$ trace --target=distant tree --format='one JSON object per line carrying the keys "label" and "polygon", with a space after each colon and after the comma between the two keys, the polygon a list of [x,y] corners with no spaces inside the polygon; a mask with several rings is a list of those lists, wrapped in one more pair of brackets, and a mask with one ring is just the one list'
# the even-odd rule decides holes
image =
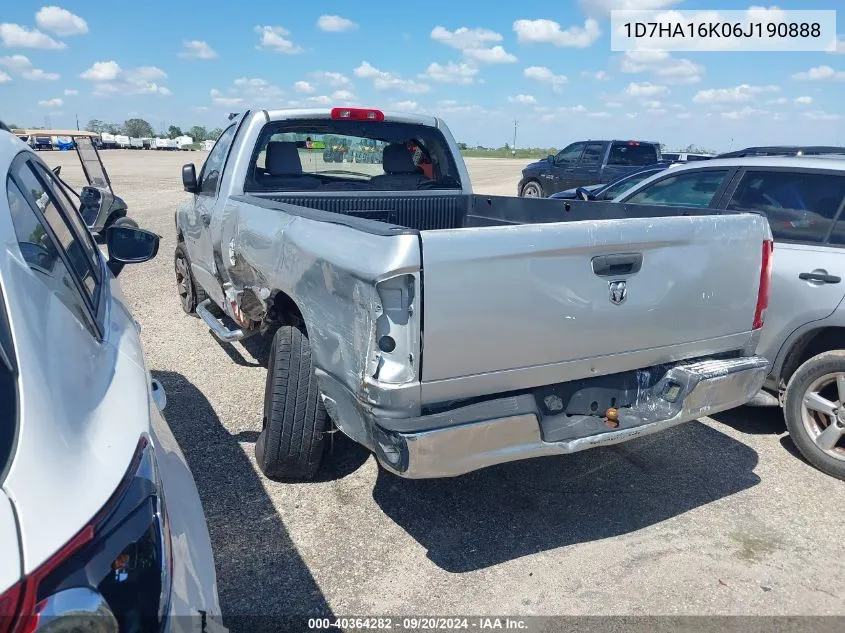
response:
{"label": "distant tree", "polygon": [[85,128],[88,131],[98,133],[102,133],[105,129],[105,124],[101,120],[93,119],[88,122]]}
{"label": "distant tree", "polygon": [[504,146],[504,150],[510,150],[510,147],[508,143],[506,142]]}
{"label": "distant tree", "polygon": [[458,148],[461,150],[467,150],[468,148],[467,144],[462,142],[459,142],[458,144]]}
{"label": "distant tree", "polygon": [[172,125],[170,125],[168,131],[168,136],[170,139],[174,139],[180,136],[183,136],[183,133],[180,127]]}
{"label": "distant tree", "polygon": [[11,129],[24,129],[15,123],[13,123],[8,125],[8,127]]}
{"label": "distant tree", "polygon": [[104,123],[102,131],[112,134],[121,134],[121,126],[117,125],[113,123]]}
{"label": "distant tree", "polygon": [[128,136],[135,138],[151,137],[154,136],[154,131],[151,125],[145,120],[138,118],[134,118],[125,121],[123,125],[123,132]]}
{"label": "distant tree", "polygon": [[202,126],[195,125],[188,130],[188,135],[192,137],[195,142],[201,142],[209,138],[209,134],[206,128]]}
{"label": "distant tree", "polygon": [[219,138],[223,131],[222,128],[218,127],[210,131],[207,136],[207,140],[212,140],[216,141]]}

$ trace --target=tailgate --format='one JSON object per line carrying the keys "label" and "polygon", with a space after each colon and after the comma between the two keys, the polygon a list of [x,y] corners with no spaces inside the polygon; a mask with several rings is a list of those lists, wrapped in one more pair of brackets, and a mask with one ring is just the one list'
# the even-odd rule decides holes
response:
{"label": "tailgate", "polygon": [[762,241],[769,235],[764,218],[754,215],[702,215],[686,217],[651,217],[499,226],[422,232],[424,329],[422,375],[423,383],[500,372],[512,374],[512,380],[485,380],[486,391],[521,388],[650,366],[654,364],[742,348],[748,341],[755,312],[761,268]]}

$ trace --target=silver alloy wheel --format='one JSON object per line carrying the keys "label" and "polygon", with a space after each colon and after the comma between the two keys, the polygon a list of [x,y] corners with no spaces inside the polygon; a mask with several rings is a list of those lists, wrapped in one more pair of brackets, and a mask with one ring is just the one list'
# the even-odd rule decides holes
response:
{"label": "silver alloy wheel", "polygon": [[536,198],[541,197],[539,186],[535,183],[532,182],[525,185],[522,193],[523,197],[532,198]]}
{"label": "silver alloy wheel", "polygon": [[825,375],[814,381],[805,392],[802,401],[801,413],[803,425],[809,436],[816,446],[828,455],[836,459],[845,461],[845,442],[842,441],[845,436],[845,372]]}
{"label": "silver alloy wheel", "polygon": [[175,264],[175,268],[177,288],[183,308],[193,301],[190,277],[185,259],[181,257],[177,257]]}

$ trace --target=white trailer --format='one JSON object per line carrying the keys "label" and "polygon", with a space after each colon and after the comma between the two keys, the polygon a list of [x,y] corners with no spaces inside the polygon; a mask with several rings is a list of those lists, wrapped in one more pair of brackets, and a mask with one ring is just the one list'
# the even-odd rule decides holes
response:
{"label": "white trailer", "polygon": [[130,147],[130,141],[128,136],[124,135],[116,135],[114,138],[116,144],[118,148],[124,149]]}
{"label": "white trailer", "polygon": [[132,149],[143,149],[143,140],[140,138],[135,138],[129,137],[129,147]]}
{"label": "white trailer", "polygon": [[117,147],[117,143],[113,134],[107,133],[103,132],[105,133],[101,133],[101,142],[103,149],[111,149]]}

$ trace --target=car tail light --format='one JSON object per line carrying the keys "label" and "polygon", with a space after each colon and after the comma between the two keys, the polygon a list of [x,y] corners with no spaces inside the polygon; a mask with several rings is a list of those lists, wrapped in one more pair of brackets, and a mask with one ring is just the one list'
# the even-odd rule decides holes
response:
{"label": "car tail light", "polygon": [[626,144],[629,146],[638,146],[641,144],[638,142],[634,141],[630,141]]}
{"label": "car tail light", "polygon": [[384,114],[381,110],[353,108],[333,108],[331,111],[331,118],[335,120],[370,121],[384,121]]}
{"label": "car tail light", "polygon": [[47,561],[0,596],[0,633],[37,633],[44,630],[89,630],[73,628],[80,619],[94,614],[105,631],[135,631],[139,633],[157,633],[162,630],[170,602],[172,571],[170,529],[153,448],[146,438],[142,437],[127,474],[110,500],[91,522]]}
{"label": "car tail light", "polygon": [[762,247],[762,256],[760,280],[758,291],[758,295],[753,324],[753,329],[757,329],[762,328],[764,323],[766,310],[769,302],[770,286],[772,268],[773,240],[764,240]]}

